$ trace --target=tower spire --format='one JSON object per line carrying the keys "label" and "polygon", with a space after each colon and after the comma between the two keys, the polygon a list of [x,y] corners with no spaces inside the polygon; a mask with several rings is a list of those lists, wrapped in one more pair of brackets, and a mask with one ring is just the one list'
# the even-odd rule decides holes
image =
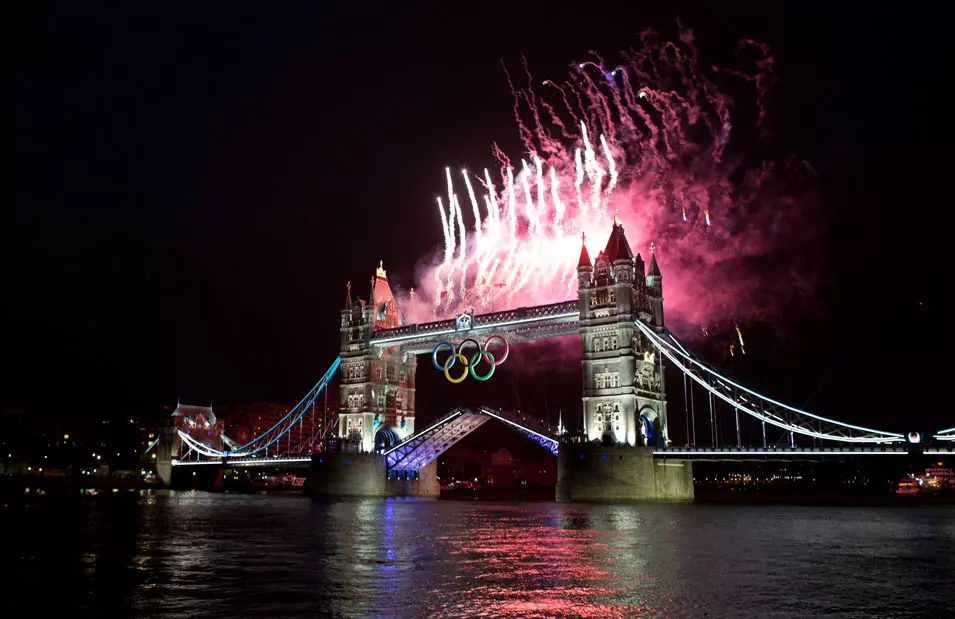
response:
{"label": "tower spire", "polygon": [[592,266],[591,260],[585,244],[586,236],[584,232],[582,232],[582,247],[580,255],[578,262],[578,269],[584,267],[588,267],[588,268]]}
{"label": "tower spire", "polygon": [[346,284],[346,298],[345,307],[349,309],[352,305],[351,290],[351,283],[349,279]]}
{"label": "tower spire", "polygon": [[621,222],[619,216],[619,206],[615,206],[614,226],[621,226]]}
{"label": "tower spire", "polygon": [[647,274],[648,277],[662,277],[660,270],[655,257],[655,246],[652,241],[650,245],[651,256]]}

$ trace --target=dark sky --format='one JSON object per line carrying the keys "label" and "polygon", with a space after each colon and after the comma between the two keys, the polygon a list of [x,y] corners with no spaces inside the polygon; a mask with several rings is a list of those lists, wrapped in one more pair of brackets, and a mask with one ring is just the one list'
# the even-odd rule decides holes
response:
{"label": "dark sky", "polygon": [[[593,49],[609,56],[635,42],[637,33],[650,25],[672,37],[675,17],[696,31],[704,55],[716,63],[731,55],[739,38],[753,38],[773,45],[780,82],[773,96],[775,153],[806,158],[818,172],[828,219],[825,243],[826,273],[818,292],[822,311],[777,325],[753,325],[749,358],[735,371],[774,393],[833,416],[904,430],[914,424],[955,424],[937,404],[943,373],[928,343],[944,341],[941,288],[943,216],[953,206],[945,185],[949,122],[944,120],[947,35],[932,14],[915,14],[911,4],[876,3],[850,12],[834,3],[703,3],[706,9],[675,3],[568,3],[567,8],[542,8],[531,3],[295,2],[265,3],[104,3],[42,2],[14,21],[13,146],[0,234],[3,379],[0,383],[0,406],[71,415],[128,415],[176,402],[293,401],[319,377],[337,352],[339,315],[346,280],[365,283],[381,258],[395,281],[408,286],[415,262],[441,242],[440,224],[432,206],[445,166],[488,161],[491,140],[516,147],[509,92],[498,61],[516,63],[524,52],[538,75],[561,74],[567,63]],[[424,396],[432,381],[421,373],[420,407],[434,412],[455,404],[445,388]],[[525,399],[546,397],[546,380],[527,378]],[[551,393],[549,406],[571,406],[577,395]]]}

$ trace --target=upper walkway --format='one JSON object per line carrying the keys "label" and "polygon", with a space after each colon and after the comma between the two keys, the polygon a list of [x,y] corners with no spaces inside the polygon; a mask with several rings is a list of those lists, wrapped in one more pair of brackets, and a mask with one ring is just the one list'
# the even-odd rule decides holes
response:
{"label": "upper walkway", "polygon": [[487,314],[462,314],[452,319],[409,325],[403,327],[375,331],[371,339],[371,345],[378,347],[400,347],[408,352],[419,353],[429,352],[438,343],[456,334],[465,335],[475,335],[507,332],[513,341],[523,341],[540,338],[574,334],[578,333],[579,311],[578,301],[574,300],[547,305],[522,308]]}

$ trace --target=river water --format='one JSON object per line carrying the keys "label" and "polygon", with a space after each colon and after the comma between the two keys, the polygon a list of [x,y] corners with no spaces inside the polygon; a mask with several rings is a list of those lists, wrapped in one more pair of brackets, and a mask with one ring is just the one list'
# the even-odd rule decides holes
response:
{"label": "river water", "polygon": [[144,491],[65,499],[7,500],[0,510],[3,577],[0,617],[399,617],[669,617],[673,618],[952,617],[955,588],[955,507],[867,508],[722,505],[582,505],[549,503],[497,504],[470,501],[386,500],[315,501],[294,494],[215,494],[200,492]]}

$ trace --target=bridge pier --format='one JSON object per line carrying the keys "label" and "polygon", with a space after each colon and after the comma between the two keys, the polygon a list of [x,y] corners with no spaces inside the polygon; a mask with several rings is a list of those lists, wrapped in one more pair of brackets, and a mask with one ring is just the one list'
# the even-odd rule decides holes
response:
{"label": "bridge pier", "polygon": [[561,502],[690,501],[694,500],[692,463],[686,460],[678,461],[655,459],[650,448],[603,446],[587,443],[583,444],[561,444],[559,448],[556,499]]}
{"label": "bridge pier", "polygon": [[156,472],[161,481],[164,486],[169,487],[172,482],[172,457],[176,450],[176,442],[178,438],[176,434],[176,428],[172,425],[168,423],[159,428],[159,441],[154,449],[156,450]]}
{"label": "bridge pier", "polygon": [[387,465],[385,456],[378,454],[357,454],[334,453],[317,455],[313,458],[312,466],[304,487],[306,494],[315,497],[383,497],[406,496],[438,498],[440,491],[437,480],[437,461],[433,462],[419,470],[417,479],[387,479]]}

